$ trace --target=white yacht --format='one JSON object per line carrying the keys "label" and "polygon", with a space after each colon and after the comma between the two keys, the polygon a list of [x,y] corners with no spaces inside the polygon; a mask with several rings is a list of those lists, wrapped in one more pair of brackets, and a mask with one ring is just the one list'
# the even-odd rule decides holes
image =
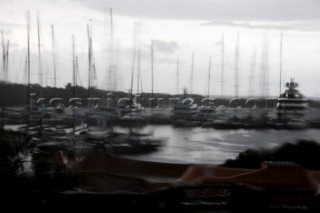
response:
{"label": "white yacht", "polygon": [[187,96],[187,92],[185,87],[184,92],[184,94],[182,100],[175,104],[172,111],[174,120],[178,119],[191,120],[193,115],[199,111],[196,103],[194,103],[194,99],[190,97]]}
{"label": "white yacht", "polygon": [[296,88],[298,87],[298,83],[294,82],[294,79],[291,79],[291,82],[286,84],[287,89],[279,96],[277,106],[277,110],[278,120],[277,124],[279,125],[283,125],[284,127],[293,128],[304,128],[308,126],[307,111],[308,105],[307,101],[304,97]]}

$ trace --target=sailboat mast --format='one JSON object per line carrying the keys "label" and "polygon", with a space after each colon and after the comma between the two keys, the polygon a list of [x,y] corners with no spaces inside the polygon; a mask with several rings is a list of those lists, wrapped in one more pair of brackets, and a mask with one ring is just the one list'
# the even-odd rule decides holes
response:
{"label": "sailboat mast", "polygon": [[251,69],[250,68],[249,83],[249,89],[248,93],[250,96],[254,96],[255,95],[254,92],[254,83],[255,77],[256,61],[256,48],[255,46],[254,52],[252,56]]}
{"label": "sailboat mast", "polygon": [[8,81],[8,70],[9,62],[8,64],[9,60],[9,40],[7,40],[7,44],[5,58],[5,80]]}
{"label": "sailboat mast", "polygon": [[111,33],[110,37],[111,41],[111,57],[110,61],[111,61],[109,69],[110,77],[110,82],[112,82],[110,89],[111,87],[114,92],[116,89],[116,80],[115,65],[115,61],[114,63],[115,58],[114,40],[114,31],[113,14],[111,6],[109,9],[110,17],[110,29]]}
{"label": "sailboat mast", "polygon": [[267,38],[266,45],[265,61],[265,72],[266,88],[266,98],[268,98],[269,94],[269,75],[268,77],[269,73],[268,74],[269,70],[269,63],[268,65],[269,61],[269,41]]}
{"label": "sailboat mast", "polygon": [[134,71],[135,67],[136,55],[136,43],[137,37],[136,33],[137,35],[136,29],[137,31],[137,23],[135,23],[134,26],[134,30],[133,37],[134,35],[133,42],[133,60],[131,76],[131,80],[130,95],[130,104],[132,104],[133,98],[133,87]]}
{"label": "sailboat mast", "polygon": [[238,98],[239,94],[238,95],[239,83],[238,68],[239,51],[239,32],[237,35],[237,41],[235,55],[235,97]]}
{"label": "sailboat mast", "polygon": [[261,65],[262,71],[262,82],[261,95],[265,97],[268,97],[268,38],[266,37],[264,41],[263,49],[262,62],[262,67]]}
{"label": "sailboat mast", "polygon": [[176,77],[177,89],[176,87],[177,91],[177,94],[179,94],[179,87],[180,89],[179,82],[179,57],[177,57],[177,66]]}
{"label": "sailboat mast", "polygon": [[211,55],[209,58],[209,62],[208,77],[208,83],[207,98],[211,97],[210,96],[210,87],[211,73]]}
{"label": "sailboat mast", "polygon": [[[37,26],[38,42],[38,68],[39,82],[40,86],[43,86],[43,79],[42,66],[41,62],[42,64],[41,57],[41,46],[40,31],[40,27],[39,12],[37,12]],[[42,88],[40,92],[41,93],[40,95],[42,96]]]}
{"label": "sailboat mast", "polygon": [[155,78],[153,78],[154,72],[154,52],[153,45],[153,41],[151,41],[151,98],[154,98],[154,83],[153,79]]}
{"label": "sailboat mast", "polygon": [[224,34],[222,34],[222,39],[221,43],[222,41],[221,48],[221,97],[225,96],[224,95]]}
{"label": "sailboat mast", "polygon": [[75,48],[74,35],[72,35],[72,56],[73,72],[73,97],[76,97],[76,68],[75,53]]}
{"label": "sailboat mast", "polygon": [[87,29],[88,43],[88,93],[87,95],[89,99],[91,95],[91,79],[92,75],[91,77],[92,61],[92,40],[91,33],[89,27],[89,25],[87,25]]}
{"label": "sailboat mast", "polygon": [[30,107],[30,73],[30,14],[29,10],[26,14],[27,22],[27,92],[27,124],[26,128],[28,134],[29,131],[29,125]]}
{"label": "sailboat mast", "polygon": [[138,55],[137,70],[137,94],[141,93],[140,92],[140,87],[141,71],[141,55],[140,40],[140,24],[139,27],[137,34],[138,32],[137,38],[138,48],[137,53],[138,51]]}
{"label": "sailboat mast", "polygon": [[3,62],[2,66],[3,76],[3,80],[5,81],[9,80],[7,79],[8,77],[8,64],[9,48],[9,40],[7,40],[7,46],[5,45],[4,38],[4,33],[5,32],[1,31],[2,39],[2,62]]}
{"label": "sailboat mast", "polygon": [[[74,39],[74,35],[72,35],[72,57],[73,73],[73,82],[72,89],[73,87],[72,97],[74,98],[76,97],[76,93],[75,89],[76,91],[75,80],[76,79],[75,72],[75,48]],[[73,111],[73,126],[72,124],[73,130],[73,134],[75,134],[75,107],[74,105],[72,109]]]}
{"label": "sailboat mast", "polygon": [[81,82],[78,81],[81,81],[80,80],[79,68],[78,61],[78,56],[76,56],[75,59],[75,85],[78,86],[78,82],[80,83],[79,84],[79,86],[81,86]]}
{"label": "sailboat mast", "polygon": [[283,35],[281,31],[280,44],[280,56],[279,56],[280,58],[279,67],[280,65],[279,69],[280,67],[279,80],[280,78],[279,87],[279,95],[281,95],[282,90],[281,86],[282,88],[282,56],[283,40]]}
{"label": "sailboat mast", "polygon": [[5,77],[5,59],[6,61],[5,56],[5,51],[6,53],[5,49],[4,36],[3,30],[2,32],[1,30],[2,40],[2,59],[3,65],[2,63],[3,78],[4,82],[6,80]]}
{"label": "sailboat mast", "polygon": [[193,76],[194,62],[194,55],[192,52],[191,70],[190,81],[190,94],[194,93],[193,92]]}
{"label": "sailboat mast", "polygon": [[51,25],[52,39],[52,52],[53,62],[53,66],[54,82],[54,97],[56,97],[56,93],[57,83],[56,79],[57,81],[56,70],[56,63],[55,48],[54,32],[54,27],[55,26]]}
{"label": "sailboat mast", "polygon": [[[3,64],[3,78],[5,82],[6,80],[6,72],[7,74],[6,68],[7,60],[4,42],[4,36],[3,31],[1,31],[2,37],[2,48],[3,52],[2,56]],[[1,126],[2,131],[4,127],[4,107],[3,100],[0,101],[1,107],[1,121],[2,119]]]}

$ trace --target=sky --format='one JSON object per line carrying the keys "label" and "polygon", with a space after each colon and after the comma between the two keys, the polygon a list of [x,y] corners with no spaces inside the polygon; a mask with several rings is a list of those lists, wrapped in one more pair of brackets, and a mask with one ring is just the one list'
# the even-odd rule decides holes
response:
{"label": "sky", "polygon": [[[56,69],[57,86],[62,87],[72,82],[74,63],[78,66],[77,85],[88,87],[89,54],[88,48],[89,44],[88,33],[92,41],[92,54],[91,79],[92,85],[101,89],[127,91],[131,90],[131,80],[133,75],[133,92],[151,92],[153,87],[153,92],[174,94],[181,93],[183,88],[187,88],[188,92],[216,97],[225,96],[262,96],[275,97],[279,95],[281,82],[281,93],[284,89],[284,84],[294,78],[299,84],[299,90],[307,97],[320,97],[320,89],[318,84],[320,78],[320,0],[314,0],[181,0],[10,0],[12,1],[0,0],[0,29],[3,33],[1,49],[1,79],[26,84],[27,29],[27,13],[30,13],[30,61],[31,83],[38,83],[44,86],[54,86],[54,65]],[[4,75],[3,49],[5,50],[9,41],[8,76]],[[72,40],[74,35],[74,49]]]}

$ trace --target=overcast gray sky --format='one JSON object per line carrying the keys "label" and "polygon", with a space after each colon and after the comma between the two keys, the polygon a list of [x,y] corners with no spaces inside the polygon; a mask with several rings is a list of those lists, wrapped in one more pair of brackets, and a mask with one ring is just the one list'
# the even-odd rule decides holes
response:
{"label": "overcast gray sky", "polygon": [[[224,38],[224,81],[223,85],[224,95],[235,95],[235,74],[237,35],[239,34],[238,52],[239,96],[263,94],[261,85],[266,81],[269,96],[277,96],[279,92],[280,46],[280,35],[283,34],[283,55],[282,59],[283,77],[283,84],[293,78],[300,83],[300,90],[307,96],[319,96],[318,82],[320,78],[320,0],[157,0],[14,0],[10,1],[0,0],[0,28],[4,35],[4,40],[10,40],[9,71],[9,81],[25,82],[24,73],[27,40],[26,11],[30,11],[31,19],[31,64],[32,82],[39,82],[38,69],[37,12],[40,21],[41,41],[41,69],[45,73],[43,85],[53,86],[53,66],[52,53],[55,52],[59,86],[64,86],[67,82],[71,82],[72,72],[72,45],[71,36],[75,35],[75,51],[79,61],[79,83],[87,87],[88,53],[87,25],[92,25],[93,53],[97,76],[94,84],[100,88],[115,88],[126,91],[130,88],[131,72],[134,68],[136,80],[138,67],[138,50],[133,57],[133,48],[140,49],[140,66],[143,92],[151,92],[151,41],[153,41],[154,51],[155,92],[180,93],[183,87],[192,88],[192,93],[207,94],[209,58],[212,58],[210,95],[221,96],[222,34]],[[116,85],[108,76],[112,64],[116,79]],[[51,26],[54,25],[55,41],[54,50],[52,47]],[[113,12],[113,37],[111,35],[110,7]],[[177,89],[177,61],[179,57],[179,87]],[[194,56],[192,86],[191,81],[192,53]]]}

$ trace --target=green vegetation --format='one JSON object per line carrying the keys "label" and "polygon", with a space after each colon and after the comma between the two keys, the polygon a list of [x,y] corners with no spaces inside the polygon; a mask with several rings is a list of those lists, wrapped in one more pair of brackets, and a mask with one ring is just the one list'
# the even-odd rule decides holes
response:
{"label": "green vegetation", "polygon": [[243,152],[239,153],[236,159],[230,159],[225,162],[222,166],[231,167],[242,168],[246,168],[257,169],[261,167],[261,163],[265,161],[290,161],[296,163],[300,165],[306,169],[313,170],[320,170],[320,144],[315,141],[301,140],[294,143],[287,142],[276,148],[267,150],[268,149],[257,150],[253,149],[249,149]]}
{"label": "green vegetation", "polygon": [[0,178],[9,178],[16,177],[22,174],[24,170],[23,165],[24,156],[28,155],[27,151],[31,151],[29,145],[30,145],[28,137],[24,134],[10,131],[0,130]]}
{"label": "green vegetation", "polygon": [[[70,190],[78,185],[78,177],[71,173],[67,173],[65,168],[60,165],[56,168],[53,164],[56,162],[50,162],[53,153],[40,153],[35,151],[34,145],[26,134],[12,131],[0,130],[0,188],[5,191],[59,191]],[[33,165],[30,167],[35,171],[32,173],[27,173],[25,166],[29,164]],[[37,156],[34,158],[30,156]]]}

